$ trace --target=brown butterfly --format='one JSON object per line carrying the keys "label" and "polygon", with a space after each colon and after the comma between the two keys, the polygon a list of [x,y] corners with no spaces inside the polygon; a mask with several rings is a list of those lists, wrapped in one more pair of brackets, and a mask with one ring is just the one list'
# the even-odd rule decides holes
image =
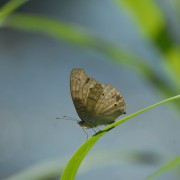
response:
{"label": "brown butterfly", "polygon": [[70,81],[70,89],[73,102],[77,112],[81,120],[77,122],[81,127],[86,128],[93,128],[98,126],[111,124],[114,123],[116,118],[122,114],[126,114],[126,105],[123,97],[117,89],[109,85],[100,83],[93,78],[88,77],[88,76],[83,69],[75,68],[71,70]]}

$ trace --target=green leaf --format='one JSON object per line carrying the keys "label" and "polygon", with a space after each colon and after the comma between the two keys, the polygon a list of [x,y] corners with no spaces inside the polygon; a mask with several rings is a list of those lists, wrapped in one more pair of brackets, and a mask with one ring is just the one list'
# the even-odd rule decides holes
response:
{"label": "green leaf", "polygon": [[112,129],[123,123],[132,118],[138,115],[155,107],[168,102],[176,100],[180,98],[180,94],[176,96],[172,97],[163,101],[159,102],[141,110],[129,115],[114,123],[105,127],[105,128],[94,135],[85,142],[79,148],[72,157],[68,163],[61,176],[61,180],[74,180],[78,169],[81,163],[87,154],[94,145],[98,139]]}
{"label": "green leaf", "polygon": [[[85,29],[70,25],[60,21],[54,20],[50,18],[42,17],[35,15],[25,14],[22,13],[18,14],[14,14],[8,17],[4,23],[4,27],[8,27],[16,29],[34,32],[38,32],[46,34],[59,40],[64,40],[67,42],[83,47],[94,50],[103,54],[112,62],[113,61],[116,63],[120,63],[134,70],[144,77],[162,93],[167,97],[173,96],[179,92],[171,86],[167,85],[166,79],[165,75],[159,76],[158,72],[156,73],[152,67],[147,63],[147,61],[139,57],[134,54],[123,49],[118,47],[112,43],[98,37],[91,33],[91,34]],[[176,105],[179,106],[179,103]]]}
{"label": "green leaf", "polygon": [[[165,24],[165,20],[162,12],[155,1],[151,1],[135,0],[137,1],[131,0],[115,0],[115,3],[116,1],[118,5],[125,5],[123,6],[130,10],[129,12],[131,13],[133,18],[136,17],[138,24],[141,28],[141,30],[142,30],[151,37],[155,37],[163,28]],[[133,16],[134,15],[136,16]]]}
{"label": "green leaf", "polygon": [[169,163],[158,170],[146,177],[146,180],[152,180],[156,177],[162,174],[163,173],[164,173],[170,169],[171,169],[176,166],[180,164],[180,156],[177,157],[171,161]]}
{"label": "green leaf", "polygon": [[180,75],[180,45],[178,46],[173,46],[170,50],[169,48],[169,52],[168,50],[166,54],[168,59],[168,60],[163,63],[166,65],[166,68],[168,72],[175,84],[177,84],[178,89],[180,90],[180,83],[179,79]]}
{"label": "green leaf", "polygon": [[9,1],[2,7],[1,6],[0,13],[0,26],[1,26],[3,22],[4,22],[6,17],[16,10],[17,8],[21,6],[29,0],[11,0]]}
{"label": "green leaf", "polygon": [[124,5],[125,8],[129,10],[129,14],[131,14],[131,18],[136,21],[137,26],[138,25],[140,32],[147,35],[154,43],[165,56],[166,52],[174,46],[174,40],[172,36],[168,30],[168,25],[167,20],[162,11],[161,8],[158,7],[158,3],[155,1],[149,1],[135,0],[137,1],[131,0],[115,0],[115,3],[116,1],[118,5]]}

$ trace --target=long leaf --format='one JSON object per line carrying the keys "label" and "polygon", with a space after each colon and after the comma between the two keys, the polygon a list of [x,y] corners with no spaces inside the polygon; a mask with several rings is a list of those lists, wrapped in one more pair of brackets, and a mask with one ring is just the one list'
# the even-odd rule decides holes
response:
{"label": "long leaf", "polygon": [[180,156],[177,157],[161,168],[153,173],[146,177],[146,180],[152,180],[156,177],[162,174],[163,173],[167,172],[166,171],[171,169],[180,164]]}
{"label": "long leaf", "polygon": [[61,176],[61,180],[74,180],[78,169],[81,163],[87,154],[94,145],[99,138],[115,127],[140,114],[153,108],[162,104],[176,100],[180,98],[180,94],[176,96],[172,97],[163,101],[159,102],[141,110],[129,115],[114,123],[110,125],[109,125],[99,132],[94,135],[90,138],[83,144],[82,144],[72,157],[68,163]]}
{"label": "long leaf", "polygon": [[0,8],[0,25],[4,22],[6,17],[7,17],[12,13],[18,8],[28,1],[29,0],[11,0],[7,2],[4,6]]}
{"label": "long leaf", "polygon": [[[97,51],[103,54],[109,58],[107,59],[116,63],[120,63],[133,69],[142,75],[142,76],[147,78],[150,83],[154,85],[157,89],[167,97],[172,96],[179,93],[174,87],[167,85],[166,79],[165,75],[161,76],[153,70],[153,68],[143,59],[139,57],[134,54],[120,48],[110,42],[100,38],[92,34],[88,33],[88,31],[81,28],[76,27],[66,23],[48,18],[30,14],[25,14],[19,13],[21,14],[14,14],[8,17],[8,18],[3,24],[4,27],[8,27],[16,29],[34,32],[38,32],[43,33],[60,40],[64,40],[67,42]],[[179,103],[176,105],[179,106]]]}

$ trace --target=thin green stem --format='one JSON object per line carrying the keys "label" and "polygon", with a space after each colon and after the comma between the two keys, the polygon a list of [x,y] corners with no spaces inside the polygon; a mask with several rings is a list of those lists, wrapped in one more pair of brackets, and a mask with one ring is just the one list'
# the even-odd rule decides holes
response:
{"label": "thin green stem", "polygon": [[97,133],[90,138],[84,143],[83,143],[71,158],[68,163],[61,176],[61,180],[74,180],[78,169],[81,163],[84,159],[87,154],[94,145],[98,140],[98,139],[112,129],[132,118],[140,114],[153,108],[166,103],[171,102],[175,100],[180,99],[180,95],[176,95],[178,96],[175,96],[157,103],[150,106],[134,113],[129,115],[114,123],[110,125],[109,125],[102,130]]}
{"label": "thin green stem", "polygon": [[180,156],[177,157],[161,168],[153,173],[146,177],[146,180],[152,180],[156,177],[169,170],[173,168],[177,165],[180,164]]}

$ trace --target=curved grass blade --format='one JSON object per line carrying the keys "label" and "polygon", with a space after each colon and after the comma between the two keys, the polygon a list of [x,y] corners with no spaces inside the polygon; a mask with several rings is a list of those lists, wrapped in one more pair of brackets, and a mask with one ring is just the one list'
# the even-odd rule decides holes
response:
{"label": "curved grass blade", "polygon": [[180,156],[177,157],[161,168],[153,173],[146,177],[146,180],[152,180],[156,177],[167,171],[172,168],[180,164]]}
{"label": "curved grass blade", "polygon": [[4,6],[0,8],[0,25],[4,22],[6,17],[10,15],[12,13],[18,8],[28,1],[29,0],[11,0],[7,2]]}
{"label": "curved grass blade", "polygon": [[96,142],[99,138],[115,127],[138,115],[155,107],[165,103],[170,102],[175,100],[180,99],[180,95],[179,95],[172,97],[163,101],[159,102],[141,110],[129,115],[114,123],[105,127],[105,128],[94,135],[90,138],[84,143],[83,143],[71,158],[63,172],[61,176],[61,180],[74,180],[75,178],[75,176],[80,165],[86,155]]}
{"label": "curved grass blade", "polygon": [[[16,13],[6,18],[5,22],[3,23],[3,27],[8,27],[21,30],[43,33],[52,37],[58,40],[63,40],[72,44],[80,46],[86,48],[94,50],[101,53],[106,56],[108,60],[113,61],[116,63],[120,63],[134,70],[139,73],[142,77],[146,77],[148,81],[158,89],[161,93],[165,95],[165,97],[170,97],[179,92],[177,89],[172,86],[168,86],[166,80],[168,79],[164,73],[163,76],[159,76],[159,73],[155,72],[153,68],[147,63],[147,61],[130,52],[118,47],[114,44],[108,41],[98,37],[84,29],[59,21],[50,18],[44,17],[37,15],[21,13]],[[179,103],[177,103],[176,106],[179,107]]]}
{"label": "curved grass blade", "polygon": [[163,13],[158,5],[159,4],[155,1],[147,1],[135,0],[137,1],[131,0],[115,0],[114,2],[119,6],[121,7],[123,4],[124,8],[125,8],[133,14],[132,17],[135,18],[138,24],[141,29],[141,31],[145,31],[144,32],[151,37],[153,37],[157,36],[157,35],[165,25],[165,18]]}

